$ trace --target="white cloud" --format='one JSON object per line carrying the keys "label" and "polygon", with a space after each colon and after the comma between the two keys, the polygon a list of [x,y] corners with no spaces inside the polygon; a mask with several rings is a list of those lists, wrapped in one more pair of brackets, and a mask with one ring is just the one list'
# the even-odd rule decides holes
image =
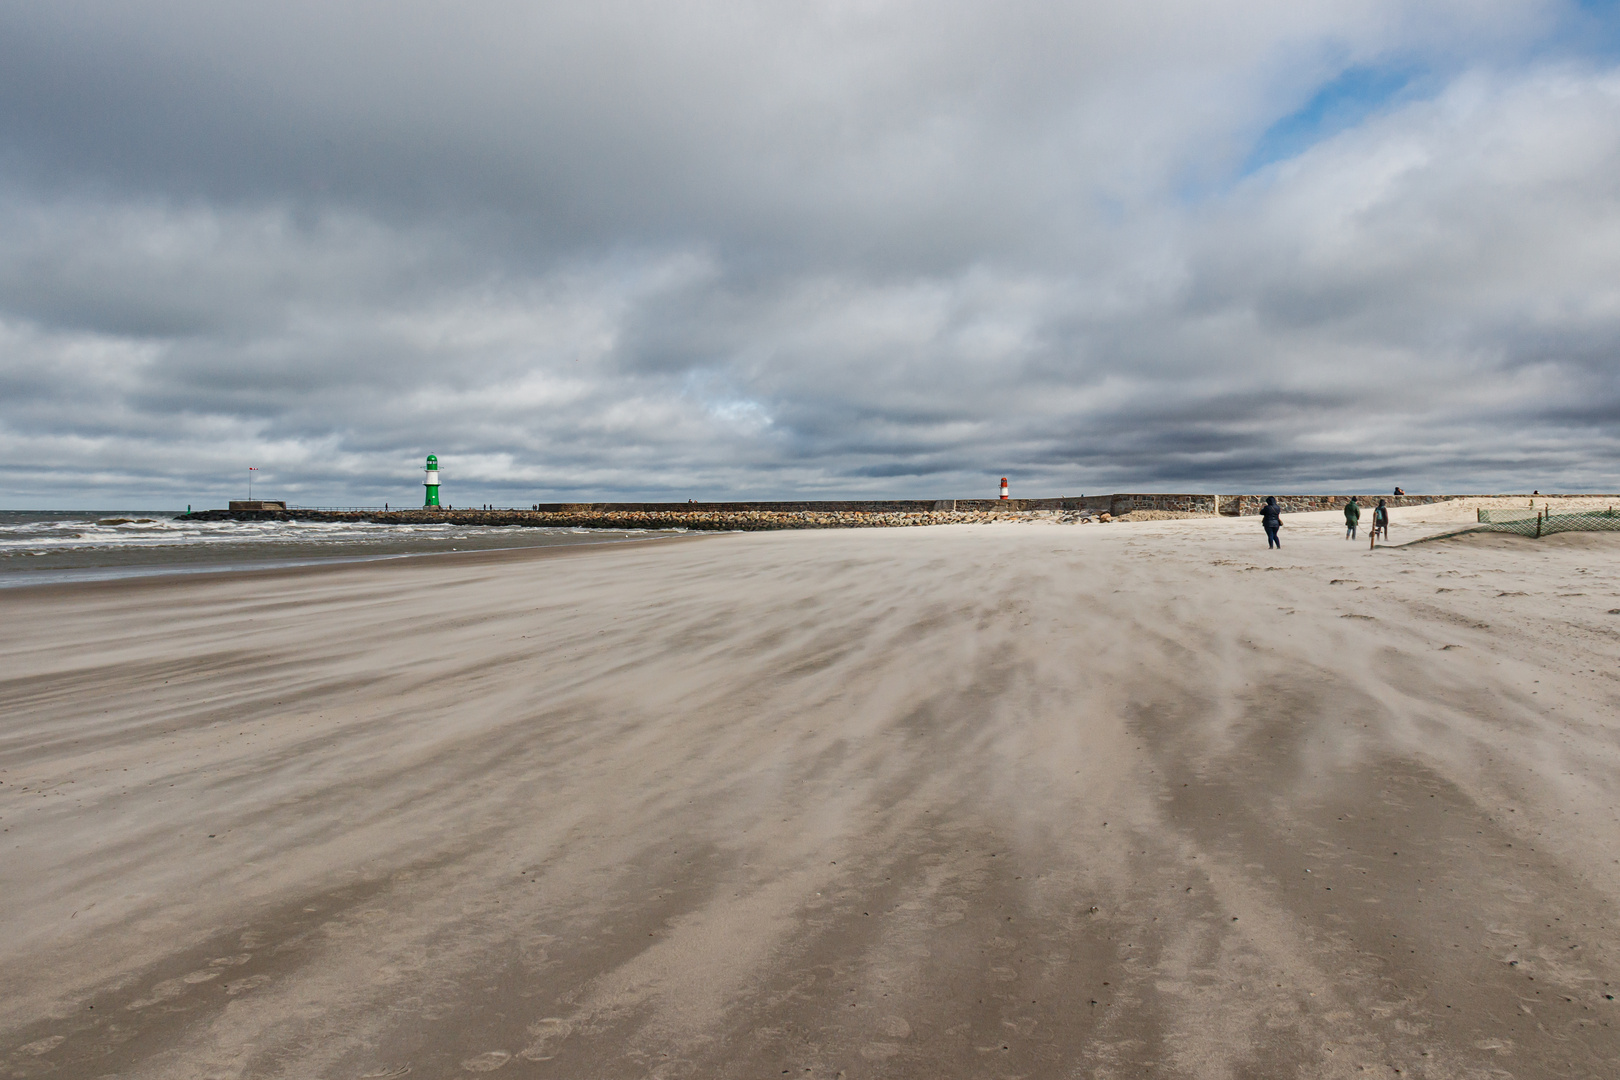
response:
{"label": "white cloud", "polygon": [[[9,505],[106,501],[137,473],[157,501],[198,502],[227,493],[248,462],[304,480],[295,501],[377,502],[413,490],[421,455],[437,451],[468,503],[562,497],[827,494],[968,495],[1011,473],[1024,491],[1290,486],[1613,487],[1620,408],[1620,74],[1559,44],[1567,10],[1552,2],[1197,5],[1158,0],[1143,5],[473,6],[450,21],[434,6],[296,5],[263,15],[188,3],[6,9],[0,22],[0,460],[35,463],[44,485],[0,493]],[[1289,159],[1238,178],[1255,138],[1348,67],[1389,62],[1424,71],[1432,94],[1402,97]]]}

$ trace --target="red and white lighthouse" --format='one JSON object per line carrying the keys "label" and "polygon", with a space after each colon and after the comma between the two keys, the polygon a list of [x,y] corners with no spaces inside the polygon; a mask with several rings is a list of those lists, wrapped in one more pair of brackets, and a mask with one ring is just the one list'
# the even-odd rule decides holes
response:
{"label": "red and white lighthouse", "polygon": [[1000,483],[1000,499],[1009,499],[1009,486],[1007,477],[1002,477]]}

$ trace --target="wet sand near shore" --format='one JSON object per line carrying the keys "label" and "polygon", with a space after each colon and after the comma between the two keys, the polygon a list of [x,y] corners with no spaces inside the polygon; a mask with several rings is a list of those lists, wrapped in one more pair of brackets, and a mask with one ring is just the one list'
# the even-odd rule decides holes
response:
{"label": "wet sand near shore", "polygon": [[[631,545],[10,591],[0,595],[0,972],[0,1075],[19,1077],[1198,1077],[1615,1077],[1620,1058],[1620,536],[1472,536],[1369,552],[1328,515],[1297,514],[1271,553],[1253,519],[746,534]],[[1446,522],[1397,516],[1395,540]]]}

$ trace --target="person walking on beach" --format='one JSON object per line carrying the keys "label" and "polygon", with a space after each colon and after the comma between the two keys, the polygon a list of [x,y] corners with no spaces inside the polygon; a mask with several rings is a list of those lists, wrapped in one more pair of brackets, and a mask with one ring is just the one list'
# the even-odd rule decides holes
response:
{"label": "person walking on beach", "polygon": [[1355,539],[1361,510],[1356,496],[1351,496],[1349,501],[1344,508],[1344,514],[1347,530],[1347,539]]}
{"label": "person walking on beach", "polygon": [[1380,499],[1373,515],[1374,539],[1381,535],[1384,539],[1388,540],[1389,513],[1385,499]]}
{"label": "person walking on beach", "polygon": [[1278,538],[1278,532],[1281,526],[1281,508],[1274,496],[1268,496],[1266,504],[1263,508],[1261,513],[1262,523],[1268,538],[1268,550],[1272,548],[1280,548],[1280,542]]}

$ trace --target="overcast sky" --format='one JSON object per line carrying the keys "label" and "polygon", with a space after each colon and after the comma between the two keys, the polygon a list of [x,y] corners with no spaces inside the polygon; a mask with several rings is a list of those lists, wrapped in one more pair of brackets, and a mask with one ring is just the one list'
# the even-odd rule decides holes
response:
{"label": "overcast sky", "polygon": [[423,456],[440,456],[447,502],[512,504],[578,498],[987,497],[1004,474],[1025,497],[1120,491],[1620,490],[1620,13],[1614,4],[1547,0],[995,2],[644,3],[24,2],[0,3],[0,506],[205,506],[241,494],[251,464],[257,493],[311,506],[417,501]]}

